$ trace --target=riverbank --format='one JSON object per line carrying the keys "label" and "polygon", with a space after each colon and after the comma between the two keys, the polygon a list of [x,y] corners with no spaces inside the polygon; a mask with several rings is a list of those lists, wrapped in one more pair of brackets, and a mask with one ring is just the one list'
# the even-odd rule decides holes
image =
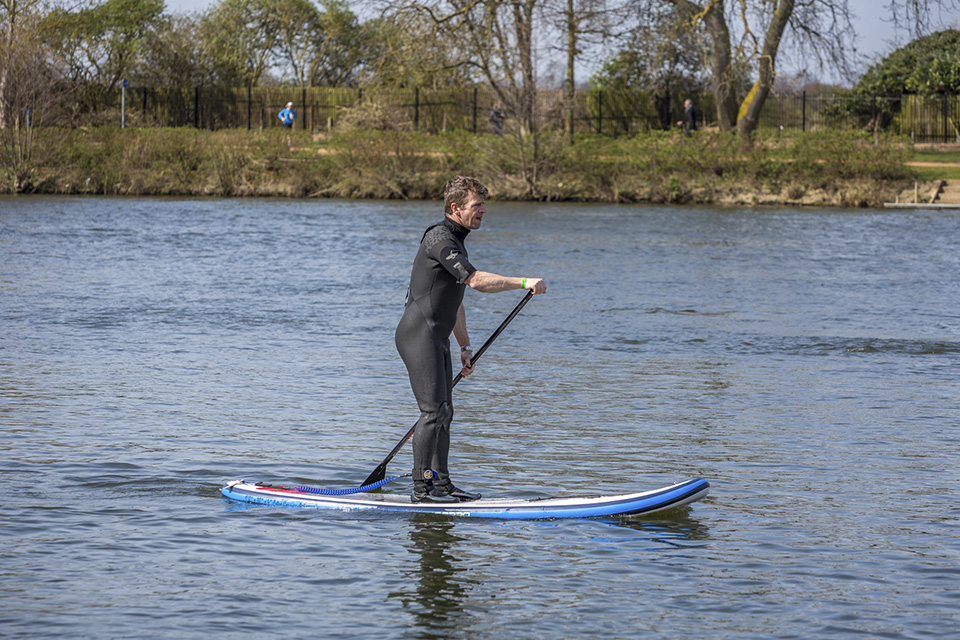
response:
{"label": "riverbank", "polygon": [[[787,138],[760,138],[748,149],[733,135],[707,131],[690,137],[676,132],[654,132],[632,138],[578,137],[572,145],[560,134],[544,133],[532,138],[481,136],[459,132],[431,135],[414,132],[361,130],[316,136],[297,131],[206,131],[190,129],[123,129],[103,128],[43,132],[36,137],[29,174],[20,186],[27,193],[244,197],[329,197],[395,199],[435,199],[449,176],[462,173],[474,175],[490,186],[492,199],[506,200],[712,204],[731,205],[780,204],[813,206],[880,207],[922,178],[908,163],[913,151],[900,139],[874,137],[852,132],[809,133]],[[3,182],[3,192],[12,193],[14,182],[9,175]]]}

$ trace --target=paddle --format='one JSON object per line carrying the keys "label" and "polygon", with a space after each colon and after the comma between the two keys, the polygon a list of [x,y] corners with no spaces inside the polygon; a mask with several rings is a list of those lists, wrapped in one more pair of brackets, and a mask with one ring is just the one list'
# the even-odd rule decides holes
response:
{"label": "paddle", "polygon": [[[364,486],[379,482],[384,479],[387,466],[415,431],[414,425],[379,465],[374,470],[361,485]],[[532,289],[526,295],[489,338],[472,357],[471,364],[476,363],[486,350],[521,310],[533,295]],[[464,377],[459,371],[453,380],[453,387]]]}

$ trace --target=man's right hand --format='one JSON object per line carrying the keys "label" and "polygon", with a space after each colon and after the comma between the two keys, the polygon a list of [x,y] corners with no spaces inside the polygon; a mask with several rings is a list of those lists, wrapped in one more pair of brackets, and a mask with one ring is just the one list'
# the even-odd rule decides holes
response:
{"label": "man's right hand", "polygon": [[532,291],[535,294],[541,294],[546,292],[547,288],[546,284],[544,280],[539,278],[526,278],[525,285],[525,289]]}

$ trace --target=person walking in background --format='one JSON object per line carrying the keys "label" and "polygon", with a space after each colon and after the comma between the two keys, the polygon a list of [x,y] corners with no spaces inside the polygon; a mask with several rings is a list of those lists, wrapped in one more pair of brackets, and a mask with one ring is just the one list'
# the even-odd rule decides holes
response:
{"label": "person walking in background", "polygon": [[289,129],[292,128],[297,115],[293,108],[293,102],[288,102],[283,110],[278,113],[278,117],[282,123],[284,127]]}
{"label": "person walking in background", "polygon": [[692,99],[686,99],[684,103],[684,119],[676,124],[683,127],[684,133],[688,135],[692,132],[698,130],[697,121],[698,114]]}
{"label": "person walking in background", "polygon": [[503,136],[503,126],[505,119],[505,115],[502,109],[502,104],[498,102],[494,104],[489,116],[489,121],[491,124],[495,135],[499,136]]}

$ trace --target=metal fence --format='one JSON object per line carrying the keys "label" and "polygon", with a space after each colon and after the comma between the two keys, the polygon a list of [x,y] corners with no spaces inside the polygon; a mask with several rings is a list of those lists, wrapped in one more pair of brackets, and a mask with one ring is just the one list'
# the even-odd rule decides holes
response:
{"label": "metal fence", "polygon": [[921,96],[905,95],[895,98],[838,96],[840,95],[810,96],[804,93],[800,95],[774,95],[769,97],[763,108],[758,126],[760,130],[806,131],[829,130],[859,130],[908,136],[916,142],[960,143],[960,95]]}
{"label": "metal fence", "polygon": [[[125,105],[128,123],[138,126],[188,126],[207,129],[243,128],[258,129],[282,126],[276,114],[290,101],[299,115],[294,128],[315,132],[335,128],[349,113],[362,105],[378,107],[382,117],[396,125],[427,132],[463,130],[479,133],[492,131],[488,116],[497,96],[483,87],[463,90],[313,88],[206,88],[182,89],[134,87],[126,90]],[[895,98],[867,98],[838,95],[811,95],[805,93],[769,95],[758,122],[758,131],[862,130],[910,136],[915,142],[960,142],[960,95],[943,95],[928,97],[906,95]],[[538,90],[534,101],[535,127],[539,130],[563,130],[569,119],[575,131],[619,136],[674,128],[683,115],[683,96],[673,96],[668,92],[590,90],[576,92],[570,104],[562,90]],[[691,96],[697,104],[701,127],[709,127],[716,109],[712,95]],[[108,108],[120,109],[121,99],[119,90],[107,97]],[[506,108],[507,126],[519,126],[517,115]]]}

